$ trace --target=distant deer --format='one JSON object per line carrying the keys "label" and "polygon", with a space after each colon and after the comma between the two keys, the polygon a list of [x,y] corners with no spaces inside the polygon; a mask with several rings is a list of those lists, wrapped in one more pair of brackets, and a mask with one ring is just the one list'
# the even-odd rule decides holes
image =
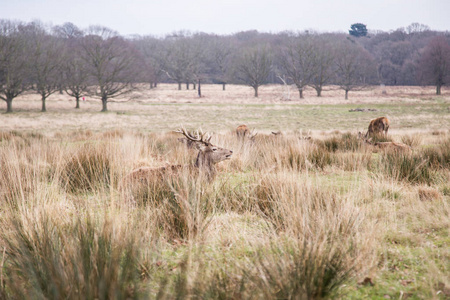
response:
{"label": "distant deer", "polygon": [[170,165],[163,167],[156,168],[148,167],[141,167],[132,171],[129,175],[127,175],[124,181],[132,182],[135,180],[142,182],[146,181],[153,176],[161,176],[167,174],[177,174],[181,169],[194,167],[202,175],[206,176],[207,179],[212,180],[216,174],[216,169],[215,164],[225,160],[231,159],[233,151],[213,145],[210,142],[212,136],[199,131],[195,134],[190,133],[183,127],[174,131],[183,134],[188,141],[192,142],[199,151],[194,165],[189,165],[185,166],[181,165]]}
{"label": "distant deer", "polygon": [[375,152],[382,151],[391,151],[403,153],[412,153],[412,148],[406,144],[393,142],[378,142],[372,143],[372,138],[368,139],[360,133],[359,134],[359,138],[363,140],[364,142],[373,147],[373,151]]}
{"label": "distant deer", "polygon": [[371,120],[371,121],[369,125],[368,130],[364,137],[367,138],[377,135],[381,134],[384,130],[385,137],[387,135],[390,124],[389,120],[385,117],[381,117]]}
{"label": "distant deer", "polygon": [[257,134],[257,133],[254,132],[254,130],[250,131],[250,129],[245,125],[241,125],[236,128],[236,135],[240,138],[244,138],[246,137],[250,139],[250,140],[254,140],[254,139]]}

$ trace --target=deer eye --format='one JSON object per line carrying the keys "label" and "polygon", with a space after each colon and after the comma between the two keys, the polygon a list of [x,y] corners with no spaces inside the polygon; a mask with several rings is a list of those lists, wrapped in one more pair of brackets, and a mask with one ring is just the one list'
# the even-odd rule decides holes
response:
{"label": "deer eye", "polygon": [[218,150],[218,148],[214,147],[212,149],[213,153],[214,152]]}

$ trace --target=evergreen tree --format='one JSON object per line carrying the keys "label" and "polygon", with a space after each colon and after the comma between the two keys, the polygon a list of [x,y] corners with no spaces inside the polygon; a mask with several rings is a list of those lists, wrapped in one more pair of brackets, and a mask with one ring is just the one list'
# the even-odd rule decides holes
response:
{"label": "evergreen tree", "polygon": [[366,36],[367,34],[367,30],[366,25],[365,25],[361,23],[356,23],[351,25],[351,29],[349,30],[349,34],[355,36],[355,37],[359,37]]}

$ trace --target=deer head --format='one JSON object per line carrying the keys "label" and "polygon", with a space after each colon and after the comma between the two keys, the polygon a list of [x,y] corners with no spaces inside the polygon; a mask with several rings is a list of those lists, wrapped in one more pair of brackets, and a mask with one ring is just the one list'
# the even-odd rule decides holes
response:
{"label": "deer head", "polygon": [[231,159],[231,157],[233,152],[231,150],[215,146],[210,141],[212,136],[201,131],[197,131],[194,133],[190,133],[183,127],[182,127],[174,131],[183,134],[187,140],[192,142],[199,151],[195,164],[195,166],[199,168],[201,172],[206,172],[210,176],[214,176],[216,172],[215,168],[215,164],[225,160]]}

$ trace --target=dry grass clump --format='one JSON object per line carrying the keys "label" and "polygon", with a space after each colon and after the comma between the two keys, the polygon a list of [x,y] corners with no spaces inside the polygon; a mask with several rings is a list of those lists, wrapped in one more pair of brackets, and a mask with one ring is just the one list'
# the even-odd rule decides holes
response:
{"label": "dry grass clump", "polygon": [[358,151],[361,147],[361,143],[360,139],[356,135],[349,133],[345,133],[340,135],[334,134],[331,138],[327,138],[321,141],[319,140],[315,142],[321,147],[319,148],[325,149],[330,152],[337,152],[338,150],[343,151]]}
{"label": "dry grass clump", "polygon": [[419,134],[415,134],[411,135],[406,135],[402,136],[401,140],[402,142],[403,143],[413,148],[415,148],[421,145],[423,140],[423,136]]}
{"label": "dry grass clump", "polygon": [[61,181],[64,187],[71,192],[76,192],[93,191],[97,186],[106,187],[111,183],[111,161],[108,143],[87,143],[73,150],[74,152],[66,161],[61,173]]}
{"label": "dry grass clump", "polygon": [[423,156],[429,161],[430,167],[437,169],[449,169],[450,167],[450,138],[448,138],[442,143],[437,146],[431,147],[428,148],[423,151]]}
{"label": "dry grass clump", "polygon": [[189,240],[193,239],[205,230],[208,224],[208,215],[212,212],[213,208],[212,200],[214,196],[209,189],[209,183],[204,179],[193,176],[189,169],[185,169],[177,174],[169,174],[150,178],[144,182],[140,183],[135,182],[123,187],[124,191],[121,193],[126,197],[122,200],[135,204],[140,208],[144,207],[152,211],[154,219],[154,225],[163,232],[168,239]]}
{"label": "dry grass clump", "polygon": [[436,189],[430,188],[419,188],[418,191],[418,195],[420,200],[423,201],[431,201],[436,200],[440,198],[440,193]]}
{"label": "dry grass clump", "polygon": [[378,165],[376,167],[380,168],[381,172],[397,180],[405,180],[411,183],[425,183],[430,185],[439,182],[440,178],[444,178],[448,176],[445,170],[448,170],[450,166],[450,143],[448,140],[440,145],[427,148],[426,149],[417,151],[412,154],[406,154],[389,151],[382,153],[379,157]]}
{"label": "dry grass clump", "polygon": [[11,220],[9,225],[10,233],[2,232],[1,237],[7,250],[8,257],[2,278],[4,282],[0,293],[7,298],[38,299],[112,299],[126,299],[139,296],[137,286],[138,243],[134,235],[118,236],[113,225],[113,220],[98,222],[90,215],[80,216],[67,228],[61,228],[60,224],[54,222],[43,215],[39,220],[22,220],[15,218]]}
{"label": "dry grass clump", "polygon": [[7,141],[8,141],[14,138],[16,135],[11,132],[5,131],[0,131],[0,142]]}
{"label": "dry grass clump", "polygon": [[396,152],[388,152],[381,153],[380,157],[379,166],[382,172],[392,178],[400,181],[404,180],[411,183],[423,183],[430,184],[435,181],[436,175],[430,167],[428,160],[419,154],[410,155]]}
{"label": "dry grass clump", "polygon": [[15,207],[17,201],[28,198],[32,194],[37,192],[38,186],[47,185],[53,181],[53,177],[56,171],[56,167],[50,163],[59,161],[59,151],[45,139],[39,136],[37,139],[33,138],[29,138],[25,144],[23,139],[16,139],[10,140],[7,144],[0,148],[0,201],[6,201]]}

